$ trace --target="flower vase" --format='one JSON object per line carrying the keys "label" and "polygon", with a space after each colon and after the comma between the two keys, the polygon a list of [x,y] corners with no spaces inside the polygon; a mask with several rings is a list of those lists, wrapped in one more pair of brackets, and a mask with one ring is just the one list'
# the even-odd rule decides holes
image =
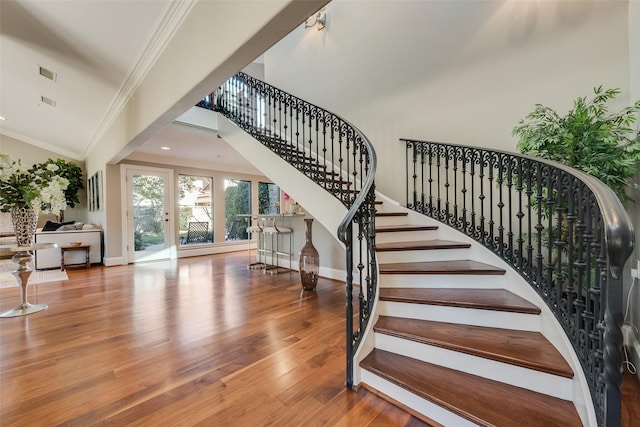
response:
{"label": "flower vase", "polygon": [[299,261],[299,267],[301,282],[303,289],[308,291],[315,290],[318,281],[319,263],[319,254],[312,242],[312,225],[313,219],[305,219],[306,227],[306,241],[300,252]]}
{"label": "flower vase", "polygon": [[11,211],[11,215],[15,234],[18,246],[31,246],[34,242],[34,237],[36,230],[38,218],[38,212],[28,207],[14,207]]}

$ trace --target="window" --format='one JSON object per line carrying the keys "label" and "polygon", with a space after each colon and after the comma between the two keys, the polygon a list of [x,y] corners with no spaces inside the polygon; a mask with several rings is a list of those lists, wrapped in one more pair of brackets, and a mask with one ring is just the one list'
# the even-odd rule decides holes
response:
{"label": "window", "polygon": [[248,235],[246,231],[248,217],[240,215],[251,214],[251,182],[242,180],[225,179],[225,241],[248,240]]}
{"label": "window", "polygon": [[179,188],[179,237],[180,247],[205,244],[210,244],[214,242],[213,235],[213,210],[212,177],[184,175],[179,175],[178,190]]}
{"label": "window", "polygon": [[258,211],[259,214],[275,214],[280,213],[280,190],[278,186],[272,183],[258,182],[258,200],[259,204]]}

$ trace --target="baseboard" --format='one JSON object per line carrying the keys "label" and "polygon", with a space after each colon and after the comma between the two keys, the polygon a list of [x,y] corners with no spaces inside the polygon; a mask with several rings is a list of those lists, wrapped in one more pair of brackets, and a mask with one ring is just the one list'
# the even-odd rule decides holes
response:
{"label": "baseboard", "polygon": [[[246,243],[239,245],[229,245],[211,246],[200,248],[189,249],[178,251],[178,258],[225,253],[232,252],[247,251]],[[346,271],[323,267],[321,266],[319,270],[319,276],[330,279],[344,281],[346,276]],[[124,257],[112,257],[110,258],[104,258],[104,265],[109,266],[124,265]],[[298,262],[292,260],[292,270],[298,270]],[[282,266],[288,266],[288,260],[281,259],[280,262]]]}
{"label": "baseboard", "polygon": [[636,375],[640,381],[640,342],[634,333],[633,328],[629,325],[624,325],[622,328],[624,339],[624,344],[627,348],[627,352],[629,359],[634,365],[636,368]]}
{"label": "baseboard", "polygon": [[109,258],[105,257],[104,260],[104,266],[110,266],[123,265],[124,263],[124,258],[122,257],[113,257]]}
{"label": "baseboard", "polygon": [[248,249],[246,242],[242,242],[242,244],[234,243],[229,243],[222,245],[217,245],[191,248],[187,247],[184,247],[179,250],[177,254],[177,258],[184,258],[196,256],[210,255],[223,253],[247,251]]}
{"label": "baseboard", "polygon": [[[319,276],[326,278],[342,281],[344,282],[346,278],[346,272],[342,270],[333,269],[320,266],[319,271]],[[297,264],[296,267],[297,269]]]}

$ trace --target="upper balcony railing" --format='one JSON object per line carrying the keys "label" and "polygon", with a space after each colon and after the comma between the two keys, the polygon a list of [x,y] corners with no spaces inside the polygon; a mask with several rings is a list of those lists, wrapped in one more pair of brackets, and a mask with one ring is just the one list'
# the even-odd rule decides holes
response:
{"label": "upper balcony railing", "polygon": [[599,180],[574,169],[557,163],[520,155],[481,148],[403,139],[406,146],[407,206],[447,224],[473,238],[498,255],[520,273],[546,302],[564,329],[576,352],[589,385],[599,424],[606,426],[620,426],[622,367],[622,277],[624,265],[633,250],[634,234],[629,217],[615,193]]}

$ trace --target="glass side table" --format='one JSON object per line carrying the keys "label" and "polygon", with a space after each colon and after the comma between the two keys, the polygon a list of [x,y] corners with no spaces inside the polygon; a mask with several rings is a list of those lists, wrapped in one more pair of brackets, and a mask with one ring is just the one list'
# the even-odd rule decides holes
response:
{"label": "glass side table", "polygon": [[27,288],[29,277],[33,271],[29,265],[33,258],[30,251],[53,248],[58,246],[54,243],[38,243],[28,246],[0,246],[0,253],[8,252],[13,254],[12,260],[16,265],[16,270],[11,272],[17,279],[20,290],[20,304],[14,308],[0,314],[0,318],[4,318],[22,316],[38,312],[47,309],[49,305],[43,304],[30,304],[27,300]]}

